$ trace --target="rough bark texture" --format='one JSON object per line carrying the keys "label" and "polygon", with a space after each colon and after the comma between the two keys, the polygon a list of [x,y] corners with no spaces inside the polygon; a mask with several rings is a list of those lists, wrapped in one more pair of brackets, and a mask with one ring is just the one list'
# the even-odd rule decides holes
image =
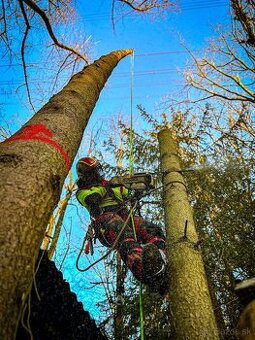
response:
{"label": "rough bark texture", "polygon": [[[27,122],[23,128],[14,135],[14,139],[6,140],[0,147],[0,191],[1,195],[0,248],[0,339],[11,340],[13,336],[20,308],[28,291],[33,274],[33,262],[37,257],[40,245],[49,219],[59,199],[63,183],[68,171],[66,155],[71,165],[81,141],[84,130],[101,91],[113,69],[121,59],[132,52],[132,50],[114,51],[102,57],[71,78],[70,82]],[[31,131],[26,130],[27,126]],[[43,130],[39,131],[42,126]]]}
{"label": "rough bark texture", "polygon": [[189,340],[219,339],[219,334],[216,323],[209,292],[203,264],[201,254],[197,246],[198,238],[194,224],[192,211],[188,201],[187,191],[184,179],[180,171],[181,167],[179,158],[177,145],[172,136],[170,130],[164,129],[158,134],[161,158],[161,167],[163,174],[164,196],[165,219],[167,235],[167,247],[169,266],[169,292],[173,317],[174,330],[174,337],[178,340]]}

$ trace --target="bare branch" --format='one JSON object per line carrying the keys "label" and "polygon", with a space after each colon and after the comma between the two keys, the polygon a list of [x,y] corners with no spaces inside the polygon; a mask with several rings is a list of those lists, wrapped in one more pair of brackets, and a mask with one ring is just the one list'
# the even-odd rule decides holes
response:
{"label": "bare branch", "polygon": [[4,24],[4,29],[2,33],[1,31],[1,37],[2,35],[6,36],[6,40],[8,41],[7,32],[6,14],[5,13],[5,5],[4,0],[1,0],[2,10],[2,15],[1,20],[3,20]]}
{"label": "bare branch", "polygon": [[134,11],[141,12],[147,12],[153,9],[166,9],[169,7],[173,7],[177,5],[175,3],[168,0],[154,0],[146,1],[148,0],[143,1],[139,0],[117,0],[127,5],[133,9]]}
{"label": "bare branch", "polygon": [[[208,57],[202,58],[198,58],[186,47],[185,47],[193,59],[193,70],[189,70],[184,73],[188,83],[190,86],[208,94],[212,97],[219,98],[230,101],[255,102],[255,94],[249,84],[253,84],[254,74],[254,68],[249,65],[247,58],[243,58],[237,55],[240,50],[240,45],[237,46],[237,51],[232,47],[236,42],[233,41],[231,36],[227,40],[224,34],[221,34],[216,44],[214,43],[209,47],[210,59]],[[242,72],[242,82],[240,72]],[[205,100],[203,98],[198,100]]]}
{"label": "bare branch", "polygon": [[[244,91],[252,97],[254,98],[254,92],[253,92],[246,87],[241,81],[240,77],[238,76],[232,76],[231,73],[224,72],[223,68],[221,68],[217,66],[213,63],[208,60],[206,60],[207,64],[208,65],[218,73],[222,75],[227,78],[231,79],[234,82]],[[215,86],[215,84],[219,85],[216,83],[214,83]],[[221,86],[220,86],[221,88],[223,87]]]}
{"label": "bare branch", "polygon": [[[247,71],[254,72],[254,70],[253,66],[249,66],[247,61],[246,63],[244,60],[244,59],[239,58],[237,53],[235,53],[233,49],[230,45],[224,35],[222,38],[225,44],[225,46],[227,50],[222,52],[226,54],[229,54],[230,58],[232,55],[233,59],[233,62],[237,61],[239,66],[242,65],[244,70]],[[246,49],[244,47],[244,49],[248,56],[249,56]],[[254,62],[254,58],[253,56],[253,60]]]}
{"label": "bare branch", "polygon": [[68,46],[58,41],[58,40],[54,33],[50,22],[49,19],[44,11],[32,0],[21,0],[24,2],[33,10],[40,16],[44,23],[51,38],[55,44],[57,46],[61,48],[71,52],[76,55],[83,60],[88,64],[89,62],[88,58],[81,54],[77,51],[71,47]]}
{"label": "bare branch", "polygon": [[55,79],[52,87],[52,91],[53,91],[57,83],[58,78],[62,70],[66,64],[67,61],[72,54],[73,53],[69,53],[64,59],[60,66],[59,67],[59,68],[55,77]]}
{"label": "bare branch", "polygon": [[27,66],[26,67],[25,55],[26,41],[28,34],[29,31],[31,27],[29,23],[28,18],[25,11],[23,3],[21,0],[19,0],[19,2],[22,14],[24,18],[26,26],[25,32],[22,40],[21,49],[21,54],[23,70],[25,82],[26,90],[27,88],[28,99],[31,106],[34,112],[35,112],[35,109],[32,102],[30,91],[28,83]]}
{"label": "bare branch", "polygon": [[9,42],[7,26],[6,12],[6,8],[5,5],[4,0],[1,0],[2,10],[2,15],[0,19],[2,22],[3,20],[3,30],[4,31],[0,32],[0,36],[4,42],[6,46],[10,53],[11,50]]}
{"label": "bare branch", "polygon": [[124,0],[120,0],[118,1],[122,2],[126,4],[134,10],[137,11],[142,12],[149,11],[152,7],[153,9],[153,5],[152,4],[150,5],[144,6],[144,2],[143,2],[140,4],[134,4],[134,1]]}
{"label": "bare branch", "polygon": [[[247,10],[245,12],[245,9],[242,3],[242,1],[238,0],[231,0],[231,5],[233,9],[236,19],[241,25],[246,36],[246,41],[242,41],[245,43],[254,47],[255,45],[255,40],[254,19],[254,12],[255,4],[252,0],[247,2],[246,0],[243,1],[244,5],[246,5]],[[252,13],[252,9],[253,11],[253,16]],[[250,6],[248,6],[249,4],[250,2]]]}
{"label": "bare branch", "polygon": [[[230,93],[234,95],[231,97],[226,94],[221,93],[216,91],[214,91],[206,87],[202,86],[201,86],[193,80],[191,80],[190,83],[191,86],[197,89],[207,93],[211,96],[208,97],[216,97],[230,101],[243,101],[245,100],[254,103],[255,101],[255,100],[245,96],[241,95],[240,94],[229,90],[225,93]],[[200,100],[201,101],[209,98],[207,97]],[[217,86],[222,89],[224,88],[222,86]]]}

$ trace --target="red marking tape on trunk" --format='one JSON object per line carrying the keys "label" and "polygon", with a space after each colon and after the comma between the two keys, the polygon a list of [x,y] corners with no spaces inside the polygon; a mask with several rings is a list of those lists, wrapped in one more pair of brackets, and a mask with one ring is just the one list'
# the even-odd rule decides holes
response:
{"label": "red marking tape on trunk", "polygon": [[53,146],[61,153],[64,158],[68,171],[70,170],[71,164],[68,156],[64,149],[55,141],[52,139],[53,135],[53,134],[45,125],[41,124],[36,124],[25,127],[19,131],[16,135],[9,138],[3,141],[3,143],[12,141],[21,140],[36,140],[49,144]]}

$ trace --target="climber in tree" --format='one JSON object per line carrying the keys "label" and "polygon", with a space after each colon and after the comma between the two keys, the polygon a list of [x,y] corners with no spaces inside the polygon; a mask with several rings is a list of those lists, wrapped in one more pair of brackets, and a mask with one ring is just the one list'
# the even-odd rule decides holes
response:
{"label": "climber in tree", "polygon": [[152,223],[145,220],[139,216],[134,216],[134,221],[136,236],[134,234],[131,220],[129,220],[124,230],[120,233],[128,217],[129,213],[124,201],[129,198],[130,192],[126,187],[122,186],[112,185],[101,176],[101,166],[95,159],[88,157],[84,157],[78,161],[76,167],[78,179],[77,183],[78,189],[76,196],[80,204],[84,206],[89,212],[94,221],[95,235],[105,247],[111,247],[114,245],[124,262],[131,271],[135,278],[148,285],[152,291],[156,291],[163,295],[166,293],[167,286],[166,273],[165,238],[164,234],[160,227]]}

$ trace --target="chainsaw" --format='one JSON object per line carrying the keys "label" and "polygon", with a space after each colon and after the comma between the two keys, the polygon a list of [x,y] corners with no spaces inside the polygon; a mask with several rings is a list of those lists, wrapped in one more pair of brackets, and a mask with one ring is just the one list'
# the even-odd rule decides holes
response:
{"label": "chainsaw", "polygon": [[153,177],[150,173],[138,173],[133,175],[115,176],[110,180],[110,184],[113,186],[117,186],[122,185],[129,189],[134,190],[140,191],[149,190],[155,188],[155,181]]}

